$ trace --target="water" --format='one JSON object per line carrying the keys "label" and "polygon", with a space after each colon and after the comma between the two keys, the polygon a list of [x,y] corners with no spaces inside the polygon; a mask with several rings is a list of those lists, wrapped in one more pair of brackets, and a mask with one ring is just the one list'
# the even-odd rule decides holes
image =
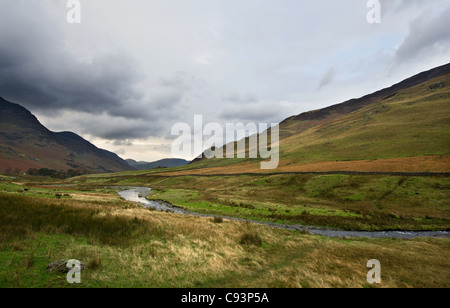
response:
{"label": "water", "polygon": [[[343,230],[317,227],[299,225],[297,224],[280,224],[269,222],[242,219],[241,218],[222,216],[225,219],[237,221],[248,221],[281,229],[307,232],[311,234],[329,237],[338,237],[342,238],[347,237],[381,238],[409,239],[423,237],[430,237],[449,238],[450,236],[449,232],[445,231],[347,231]],[[130,187],[129,189],[119,192],[119,195],[126,200],[139,204],[146,208],[150,208],[159,211],[167,211],[179,214],[203,217],[213,217],[218,215],[213,215],[191,212],[164,202],[147,200],[146,196],[151,193],[151,189],[144,187]]]}

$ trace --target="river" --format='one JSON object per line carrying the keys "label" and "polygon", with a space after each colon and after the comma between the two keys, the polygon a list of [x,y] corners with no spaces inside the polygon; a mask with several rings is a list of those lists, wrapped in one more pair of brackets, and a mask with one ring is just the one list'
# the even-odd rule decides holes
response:
{"label": "river", "polygon": [[[222,218],[237,221],[249,221],[253,223],[260,224],[282,229],[307,232],[311,234],[329,237],[352,237],[375,238],[384,238],[409,239],[423,237],[430,237],[449,238],[450,236],[449,231],[349,231],[336,229],[308,226],[293,224],[280,224],[276,223],[252,220],[233,217],[221,216]],[[119,195],[126,200],[139,204],[146,208],[150,208],[159,211],[167,211],[179,214],[203,217],[213,217],[218,215],[205,214],[188,211],[165,202],[153,201],[147,200],[146,196],[151,193],[151,189],[144,187],[130,187],[127,189],[119,192]]]}

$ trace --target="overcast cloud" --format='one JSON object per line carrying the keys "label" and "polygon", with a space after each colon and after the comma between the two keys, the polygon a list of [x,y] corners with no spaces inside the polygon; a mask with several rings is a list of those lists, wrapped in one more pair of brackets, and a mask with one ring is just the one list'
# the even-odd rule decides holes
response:
{"label": "overcast cloud", "polygon": [[365,20],[368,10],[365,0],[332,1],[258,0],[82,0],[82,24],[67,24],[66,0],[0,0],[0,96],[29,108],[49,129],[56,131],[74,131],[101,147],[114,151],[123,157],[150,161],[170,156],[171,126],[178,122],[192,123],[194,114],[203,114],[205,122],[279,122],[287,117],[361,96],[391,85],[422,71],[450,62],[450,1],[382,0],[382,24],[370,24]]}

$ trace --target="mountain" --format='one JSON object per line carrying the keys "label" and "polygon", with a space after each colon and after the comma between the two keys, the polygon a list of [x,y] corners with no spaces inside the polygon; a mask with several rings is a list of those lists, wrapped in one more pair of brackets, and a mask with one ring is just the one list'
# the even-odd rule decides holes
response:
{"label": "mountain", "polygon": [[98,148],[92,144],[76,134],[71,132],[52,132],[42,125],[32,113],[20,105],[9,102],[0,97],[0,172],[4,171],[8,168],[24,172],[31,168],[46,168],[66,171],[69,169],[83,169],[91,173],[124,171],[129,170],[134,170],[126,162],[117,155],[111,152]]}
{"label": "mountain", "polygon": [[126,162],[132,167],[138,170],[147,170],[157,168],[165,168],[178,167],[188,165],[189,161],[182,159],[164,159],[153,162],[135,162],[137,161],[131,159],[127,159]]}
{"label": "mountain", "polygon": [[331,122],[339,119],[353,112],[380,101],[384,101],[395,96],[399,91],[414,87],[421,84],[425,83],[430,80],[438,77],[448,75],[450,72],[450,63],[418,74],[390,87],[373,93],[357,99],[352,99],[345,102],[321,109],[303,113],[286,119],[280,123],[280,139],[282,139],[301,132],[307,129]]}
{"label": "mountain", "polygon": [[[280,165],[274,172],[285,171],[409,171],[414,172],[419,171],[450,172],[450,63],[416,75],[392,86],[357,99],[352,99],[345,102],[321,109],[307,112],[287,118],[279,124],[280,134]],[[260,172],[259,163],[249,159],[215,159],[209,160],[202,158],[194,161],[190,166],[195,169],[208,168],[197,172],[216,173]]]}

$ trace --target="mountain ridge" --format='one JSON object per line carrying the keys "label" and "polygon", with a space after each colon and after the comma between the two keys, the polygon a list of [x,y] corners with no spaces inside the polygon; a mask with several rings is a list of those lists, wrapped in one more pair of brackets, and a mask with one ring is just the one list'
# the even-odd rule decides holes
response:
{"label": "mountain ridge", "polygon": [[363,96],[359,98],[353,98],[343,102],[319,109],[306,112],[296,115],[287,118],[280,123],[280,140],[287,136],[285,135],[281,127],[288,125],[290,121],[315,121],[326,120],[326,117],[335,114],[347,114],[358,110],[378,100],[386,99],[403,89],[410,88],[425,82],[428,80],[450,73],[450,63],[449,63],[417,74],[386,88],[374,92]]}
{"label": "mountain ridge", "polygon": [[0,169],[17,169],[24,172],[30,168],[48,168],[57,170],[82,169],[89,173],[112,172],[135,170],[127,164],[127,163],[116,154],[97,147],[80,136],[72,132],[52,132],[42,125],[37,118],[29,110],[18,104],[8,101],[0,96]]}
{"label": "mountain ridge", "polygon": [[182,159],[178,159],[168,158],[152,162],[144,162],[142,161],[138,162],[134,160],[130,159],[126,159],[126,162],[132,167],[138,170],[147,170],[157,168],[165,168],[178,167],[186,165],[190,162],[189,161]]}

